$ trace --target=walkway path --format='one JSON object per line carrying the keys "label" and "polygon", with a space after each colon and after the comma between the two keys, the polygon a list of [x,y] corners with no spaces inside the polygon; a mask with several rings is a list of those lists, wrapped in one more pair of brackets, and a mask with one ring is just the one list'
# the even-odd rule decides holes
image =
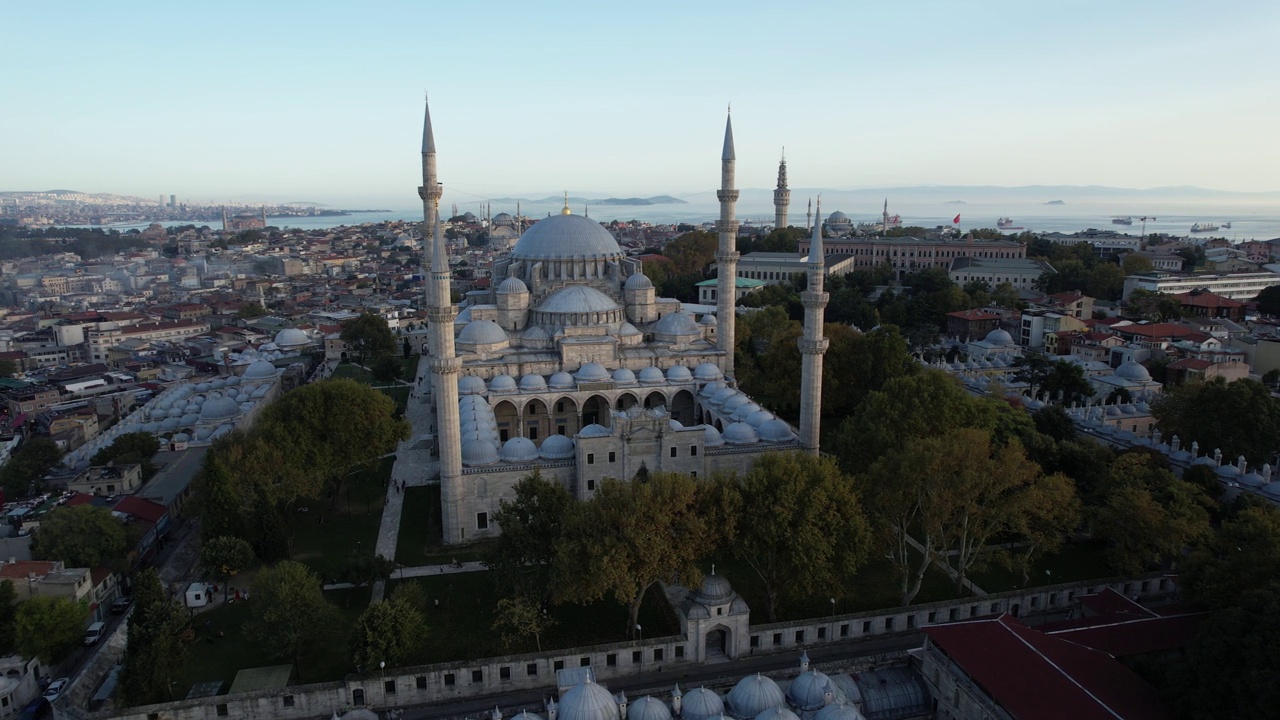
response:
{"label": "walkway path", "polygon": [[[425,379],[412,390],[404,415],[411,425],[411,437],[400,443],[397,451],[375,548],[376,555],[395,560],[398,538],[405,494],[397,488],[420,486],[435,482],[438,475],[438,460],[430,453],[434,442],[435,420],[432,412],[429,381]],[[429,379],[429,359],[423,355],[418,362],[417,377]],[[373,588],[371,602],[381,602],[385,593],[385,582],[376,582]],[[416,569],[406,569],[402,577],[414,577],[408,571]]]}

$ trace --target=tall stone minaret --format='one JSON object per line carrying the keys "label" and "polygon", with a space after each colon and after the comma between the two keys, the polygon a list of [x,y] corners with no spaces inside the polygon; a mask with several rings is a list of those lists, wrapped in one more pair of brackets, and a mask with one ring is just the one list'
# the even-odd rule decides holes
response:
{"label": "tall stone minaret", "polygon": [[429,337],[430,362],[433,398],[437,414],[436,431],[440,462],[441,502],[443,538],[446,543],[460,542],[463,538],[460,521],[462,500],[464,495],[461,479],[460,430],[457,377],[460,364],[454,349],[453,327],[456,311],[451,301],[450,270],[439,215],[439,205],[442,189],[437,177],[436,151],[428,105],[425,113],[422,149],[423,186],[419,188],[419,194],[424,203],[424,222],[422,230],[424,249],[423,257]]}
{"label": "tall stone minaret", "polygon": [[806,213],[806,230],[812,231],[812,216],[813,212],[812,203],[812,198],[809,198]]}
{"label": "tall stone minaret", "polygon": [[777,184],[773,197],[775,208],[775,229],[780,229],[788,227],[788,213],[790,194],[787,184],[787,177],[785,155],[785,147],[779,165]]}
{"label": "tall stone minaret", "polygon": [[825,263],[820,202],[820,196],[814,221],[812,237],[807,268],[807,289],[800,295],[805,315],[803,334],[798,343],[802,358],[800,425],[800,441],[805,451],[816,455],[819,451],[823,356],[830,342],[824,336],[824,311],[830,296],[824,292],[824,267]]}
{"label": "tall stone minaret", "polygon": [[717,299],[718,314],[717,345],[724,353],[722,370],[726,377],[734,377],[736,281],[736,270],[739,254],[736,250],[736,235],[739,223],[735,220],[735,205],[740,193],[735,188],[735,155],[730,115],[727,119],[722,155],[721,189],[717,193],[721,209],[720,218],[716,224],[719,235],[719,249],[715,256],[718,270]]}

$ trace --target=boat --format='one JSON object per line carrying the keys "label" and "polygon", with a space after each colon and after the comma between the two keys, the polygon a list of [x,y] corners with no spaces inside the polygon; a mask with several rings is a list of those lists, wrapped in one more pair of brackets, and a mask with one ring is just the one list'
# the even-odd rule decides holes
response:
{"label": "boat", "polygon": [[1132,225],[1134,221],[1132,217],[1125,216],[1123,217],[1113,217],[1111,221],[1112,224],[1121,225]]}
{"label": "boat", "polygon": [[1190,228],[1190,232],[1196,233],[1201,232],[1211,232],[1219,230],[1219,226],[1212,223],[1201,223],[1197,222]]}
{"label": "boat", "polygon": [[1006,217],[1002,217],[997,220],[997,228],[1001,230],[1008,230],[1013,231],[1024,230],[1023,227],[1014,225],[1014,221],[1010,218]]}
{"label": "boat", "polygon": [[1232,225],[1230,220],[1225,222],[1221,224],[1221,229],[1231,229]]}

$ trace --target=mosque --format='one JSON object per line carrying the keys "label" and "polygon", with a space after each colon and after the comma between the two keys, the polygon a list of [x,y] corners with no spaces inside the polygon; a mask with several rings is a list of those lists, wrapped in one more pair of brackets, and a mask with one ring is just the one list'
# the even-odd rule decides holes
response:
{"label": "mosque", "polygon": [[613,236],[595,221],[565,209],[524,229],[507,256],[494,263],[492,289],[468,293],[459,307],[451,303],[450,271],[438,213],[442,188],[437,177],[436,146],[428,107],[425,115],[422,151],[423,170],[424,240],[429,244],[427,294],[432,399],[435,405],[445,543],[458,543],[495,535],[500,531],[490,519],[520,480],[535,470],[564,484],[579,500],[589,498],[603,478],[629,479],[659,471],[705,476],[717,470],[746,472],[760,453],[784,450],[818,451],[822,358],[828,343],[821,333],[825,304],[820,230],[815,233],[807,271],[809,288],[803,295],[805,331],[799,342],[803,358],[800,428],[794,428],[738,390],[734,372],[734,286],[738,261],[734,146],[731,119],[727,121],[722,152],[719,200],[716,312],[695,316],[674,299],[658,297],[640,261],[626,256]]}

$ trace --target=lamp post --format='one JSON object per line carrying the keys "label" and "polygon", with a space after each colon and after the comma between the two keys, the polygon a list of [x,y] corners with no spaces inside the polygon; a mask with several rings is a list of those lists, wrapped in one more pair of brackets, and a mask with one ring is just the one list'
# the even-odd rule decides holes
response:
{"label": "lamp post", "polygon": [[643,661],[644,655],[643,640],[642,627],[638,622],[635,627],[638,634],[638,643],[640,646],[639,650],[640,654],[639,672],[643,673]]}
{"label": "lamp post", "polygon": [[830,597],[829,601],[831,605],[831,619],[830,640],[835,641],[835,609],[836,601],[834,597]]}

